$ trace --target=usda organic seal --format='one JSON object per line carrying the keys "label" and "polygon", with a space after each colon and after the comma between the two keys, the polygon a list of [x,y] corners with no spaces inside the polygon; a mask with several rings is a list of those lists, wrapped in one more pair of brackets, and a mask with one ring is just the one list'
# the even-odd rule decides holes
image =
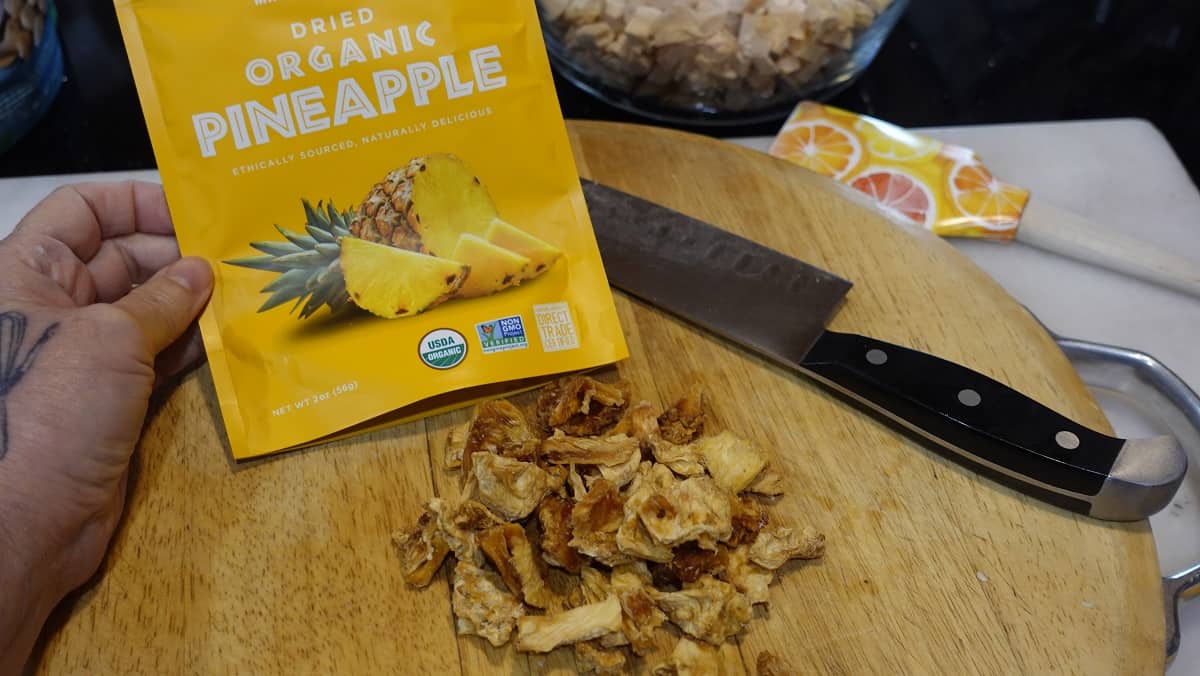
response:
{"label": "usda organic seal", "polygon": [[419,355],[422,361],[429,367],[440,370],[446,370],[456,367],[465,359],[467,352],[467,342],[462,334],[452,329],[437,329],[426,334],[419,343]]}

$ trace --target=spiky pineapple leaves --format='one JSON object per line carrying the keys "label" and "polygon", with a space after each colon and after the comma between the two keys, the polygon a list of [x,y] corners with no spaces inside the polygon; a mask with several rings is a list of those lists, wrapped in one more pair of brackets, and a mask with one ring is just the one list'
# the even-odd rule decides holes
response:
{"label": "spiky pineapple leaves", "polygon": [[348,225],[351,212],[340,212],[331,201],[314,206],[306,200],[302,200],[306,217],[305,234],[299,234],[277,225],[276,229],[286,241],[263,241],[250,243],[252,247],[265,255],[261,256],[224,261],[228,264],[263,271],[278,273],[279,277],[263,288],[261,292],[271,294],[258,312],[265,312],[294,300],[292,311],[300,310],[300,319],[308,318],[325,305],[334,313],[342,309],[350,300],[339,264],[341,238],[350,236]]}

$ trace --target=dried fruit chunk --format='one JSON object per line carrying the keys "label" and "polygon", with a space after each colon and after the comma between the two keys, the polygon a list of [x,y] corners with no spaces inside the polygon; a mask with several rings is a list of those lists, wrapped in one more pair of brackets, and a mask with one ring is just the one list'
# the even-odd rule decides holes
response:
{"label": "dried fruit chunk", "polygon": [[457,633],[461,635],[476,635],[485,638],[493,646],[500,646],[508,642],[519,620],[524,617],[524,607],[516,597],[504,589],[501,580],[496,574],[488,572],[468,561],[459,561],[454,570],[453,581],[452,607],[456,619],[455,624]]}
{"label": "dried fruit chunk", "polygon": [[733,526],[733,532],[727,543],[732,547],[738,547],[744,544],[751,544],[768,523],[768,515],[755,500],[749,498],[733,496],[731,503],[731,519]]}
{"label": "dried fruit chunk", "polygon": [[642,463],[642,452],[635,447],[634,451],[630,454],[626,462],[620,465],[612,466],[598,465],[597,470],[601,477],[612,483],[619,488],[623,488],[631,482],[637,476],[639,468]]}
{"label": "dried fruit chunk", "polygon": [[666,616],[656,605],[648,590],[653,586],[651,576],[643,563],[638,562],[614,568],[610,580],[611,590],[620,601],[623,613],[622,631],[636,655],[645,656],[655,649],[655,633],[666,621]]}
{"label": "dried fruit chunk", "polygon": [[536,510],[541,533],[541,542],[542,558],[548,563],[574,573],[578,573],[582,564],[582,559],[579,554],[570,544],[573,535],[571,517],[574,506],[573,501],[552,494],[545,497]]}
{"label": "dried fruit chunk", "polygon": [[768,569],[775,570],[791,559],[812,559],[821,558],[825,551],[825,536],[814,529],[806,527],[800,533],[791,528],[779,528],[774,531],[762,531],[750,547],[750,559]]}
{"label": "dried fruit chunk", "polygon": [[749,547],[739,547],[726,553],[724,579],[734,585],[739,592],[743,593],[751,604],[768,603],[768,587],[774,581],[775,572],[750,561]]}
{"label": "dried fruit chunk", "polygon": [[675,580],[683,584],[694,583],[705,575],[716,576],[724,572],[726,565],[724,552],[720,550],[715,551],[703,549],[694,543],[687,543],[674,550],[672,559],[668,564],[668,569]]}
{"label": "dried fruit chunk", "polygon": [[640,448],[638,442],[634,439],[622,434],[603,438],[571,437],[558,431],[541,443],[541,457],[547,462],[555,464],[577,464],[615,466],[620,466],[629,462],[630,458],[636,455],[640,458]]}
{"label": "dried fruit chunk", "polygon": [[530,514],[548,493],[561,487],[565,476],[557,477],[534,464],[500,456],[493,453],[476,453],[471,456],[472,474],[475,481],[474,494],[482,504],[509,521],[521,519]]}
{"label": "dried fruit chunk", "polygon": [[457,293],[457,297],[467,299],[485,296],[500,292],[517,284],[525,278],[532,264],[529,259],[514,252],[491,243],[476,235],[462,234],[449,258],[469,266],[471,271],[464,283]]}
{"label": "dried fruit chunk", "polygon": [[482,565],[482,558],[477,547],[477,533],[493,526],[500,524],[504,521],[482,504],[473,500],[449,501],[435,498],[429,501],[427,509],[437,517],[437,527],[449,547],[459,561],[468,561]]}
{"label": "dried fruit chunk", "polygon": [[464,472],[472,472],[471,458],[474,453],[493,453],[506,457],[531,462],[536,459],[539,441],[520,410],[510,402],[501,399],[489,401],[479,405],[471,422],[464,446],[462,463]]}
{"label": "dried fruit chunk", "polygon": [[591,603],[598,603],[606,599],[611,593],[611,585],[608,575],[591,566],[585,566],[581,568],[579,592],[582,600],[574,605],[583,605]]}
{"label": "dried fruit chunk", "polygon": [[645,560],[664,563],[672,560],[673,552],[671,548],[655,541],[648,532],[635,511],[627,510],[627,516],[616,533],[616,545],[621,552],[630,556]]}
{"label": "dried fruit chunk", "polygon": [[728,540],[732,533],[731,511],[729,495],[706,475],[673,482],[666,490],[650,496],[638,510],[639,517],[653,539],[664,545],[673,546],[689,541],[698,541],[701,547],[714,549],[718,541]]}
{"label": "dried fruit chunk", "polygon": [[717,435],[700,439],[690,444],[690,448],[701,460],[708,472],[719,485],[733,493],[742,492],[763,470],[767,464],[767,455],[755,445],[728,432],[724,432]]}
{"label": "dried fruit chunk", "polygon": [[625,500],[611,483],[603,479],[598,479],[585,496],[577,502],[572,513],[573,538],[569,544],[582,553],[608,565],[618,565],[629,561],[630,557],[619,550],[616,541],[616,534],[624,516],[624,506]]}
{"label": "dried fruit chunk", "polygon": [[784,482],[782,476],[769,467],[761,472],[744,490],[748,492],[769,497],[777,497],[783,495]]}
{"label": "dried fruit chunk", "polygon": [[559,646],[591,640],[607,634],[620,631],[622,614],[621,606],[616,596],[610,596],[603,601],[581,606],[556,614],[541,616],[525,616],[518,619],[517,649],[524,652],[548,652]]}
{"label": "dried fruit chunk", "polygon": [[478,545],[483,554],[496,570],[510,592],[519,597],[522,596],[522,585],[512,562],[505,531],[509,529],[521,530],[520,525],[508,523],[490,528],[478,534]]}
{"label": "dried fruit chunk", "polygon": [[763,651],[758,656],[756,660],[756,672],[757,676],[798,676],[799,672],[781,658],[771,652]]}
{"label": "dried fruit chunk", "polygon": [[686,444],[691,442],[703,433],[706,417],[704,409],[704,394],[702,388],[698,385],[694,385],[687,394],[676,402],[658,418],[658,425],[662,438],[674,444]]}
{"label": "dried fruit chunk", "polygon": [[667,466],[674,472],[682,476],[699,476],[706,473],[701,456],[689,445],[678,445],[660,438],[653,442],[651,447],[654,458],[657,462]]}
{"label": "dried fruit chunk", "polygon": [[674,476],[666,467],[646,462],[642,462],[627,495],[623,510],[623,518],[616,537],[617,546],[622,552],[639,558],[657,562],[668,562],[674,557],[671,547],[655,540],[650,534],[642,522],[640,513],[646,502],[659,496],[677,481]]}
{"label": "dried fruit chunk", "polygon": [[625,380],[611,385],[589,377],[574,376],[559,380],[544,388],[538,398],[537,407],[539,424],[547,435],[557,428],[569,435],[580,436],[592,436],[601,434],[616,423],[622,415],[630,399],[630,386]]}
{"label": "dried fruit chunk", "polygon": [[570,488],[572,496],[579,499],[588,493],[589,487],[585,482],[574,465],[570,465],[568,469],[568,476],[567,483]]}
{"label": "dried fruit chunk", "polygon": [[625,651],[619,648],[607,648],[599,645],[597,641],[592,641],[576,643],[574,647],[577,665],[581,672],[597,674],[595,676],[620,676],[628,672],[627,658]]}
{"label": "dried fruit chunk", "polygon": [[480,548],[499,573],[509,590],[535,608],[547,608],[552,602],[551,595],[536,561],[532,546],[523,528],[516,524],[503,524],[484,531],[479,535]]}
{"label": "dried fruit chunk", "polygon": [[732,585],[709,576],[704,576],[695,583],[679,591],[652,594],[659,608],[663,610],[671,621],[687,634],[718,646],[729,638],[741,632],[751,617],[751,606],[745,597]]}
{"label": "dried fruit chunk", "polygon": [[471,423],[467,422],[453,427],[447,432],[443,453],[443,467],[448,470],[463,468],[464,454]]}
{"label": "dried fruit chunk", "polygon": [[610,434],[624,434],[638,440],[643,450],[651,450],[655,441],[660,438],[659,426],[655,408],[649,402],[641,401],[627,409],[622,417],[611,430]]}
{"label": "dried fruit chunk", "polygon": [[418,520],[417,524],[411,531],[393,534],[393,542],[401,561],[402,577],[406,583],[415,587],[424,587],[428,585],[450,551],[449,547],[438,527],[436,515],[426,510]]}
{"label": "dried fruit chunk", "polygon": [[717,649],[707,644],[696,642],[683,635],[678,642],[667,660],[653,669],[653,676],[717,676],[721,673],[718,653]]}
{"label": "dried fruit chunk", "polygon": [[346,292],[357,306],[380,317],[391,319],[416,315],[437,306],[453,297],[464,283],[471,268],[456,261],[424,255],[347,237],[341,242],[340,265],[345,281]]}

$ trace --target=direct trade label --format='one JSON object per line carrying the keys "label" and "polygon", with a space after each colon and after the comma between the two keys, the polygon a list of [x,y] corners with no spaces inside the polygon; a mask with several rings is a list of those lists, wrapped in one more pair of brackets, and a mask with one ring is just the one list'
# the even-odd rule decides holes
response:
{"label": "direct trade label", "polygon": [[543,346],[544,352],[558,352],[576,349],[580,346],[578,333],[568,304],[564,302],[534,305],[534,312]]}

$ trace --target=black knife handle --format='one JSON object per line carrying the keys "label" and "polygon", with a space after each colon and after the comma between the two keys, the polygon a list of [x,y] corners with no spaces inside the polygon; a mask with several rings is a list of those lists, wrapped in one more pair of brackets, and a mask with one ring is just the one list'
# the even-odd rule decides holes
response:
{"label": "black knife handle", "polygon": [[866,337],[825,331],[799,365],[824,383],[913,430],[973,464],[991,470],[990,474],[1028,493],[1075,511],[1111,520],[1138,520],[1158,511],[1172,498],[1186,471],[1186,457],[1172,437],[1128,441],[1104,435],[1067,418],[999,382],[960,365],[921,352]]}

